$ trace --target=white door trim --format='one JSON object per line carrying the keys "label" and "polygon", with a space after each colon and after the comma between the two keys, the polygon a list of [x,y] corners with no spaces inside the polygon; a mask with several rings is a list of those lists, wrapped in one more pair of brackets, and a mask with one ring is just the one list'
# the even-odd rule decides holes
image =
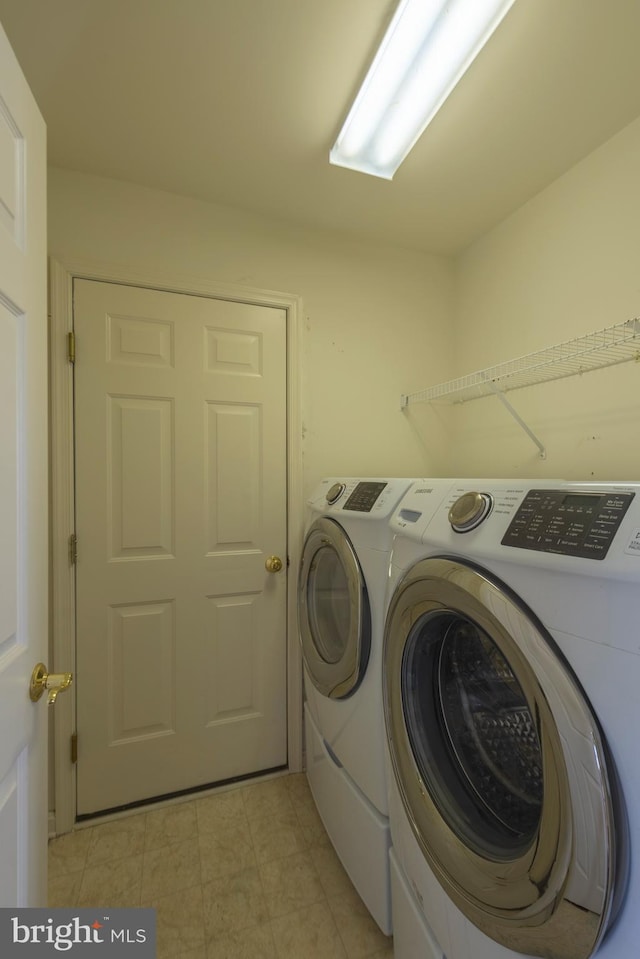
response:
{"label": "white door trim", "polygon": [[[287,610],[288,642],[287,664],[288,730],[288,764],[291,771],[302,770],[302,668],[300,648],[297,638],[296,575],[302,546],[303,518],[301,426],[301,368],[302,356],[300,332],[301,299],[294,295],[218,283],[208,279],[161,272],[131,270],[125,266],[91,261],[49,259],[50,315],[51,462],[52,646],[53,671],[75,670],[75,581],[69,558],[69,537],[74,529],[73,406],[72,370],[68,358],[67,335],[73,328],[72,284],[75,278],[90,279],[187,294],[216,297],[283,309],[287,317],[287,459],[288,545],[289,563]],[[75,693],[61,698],[56,706],[53,761],[55,772],[55,830],[59,835],[74,828],[76,810],[75,767],[70,761],[70,742],[75,729]]]}

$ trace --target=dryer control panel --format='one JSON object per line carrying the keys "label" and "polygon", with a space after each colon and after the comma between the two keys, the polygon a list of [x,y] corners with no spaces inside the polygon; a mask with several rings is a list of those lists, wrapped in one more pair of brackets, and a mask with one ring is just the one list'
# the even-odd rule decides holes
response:
{"label": "dryer control panel", "polygon": [[615,491],[610,492],[533,489],[528,491],[501,541],[503,545],[599,560],[604,559],[623,518],[634,496],[635,492]]}

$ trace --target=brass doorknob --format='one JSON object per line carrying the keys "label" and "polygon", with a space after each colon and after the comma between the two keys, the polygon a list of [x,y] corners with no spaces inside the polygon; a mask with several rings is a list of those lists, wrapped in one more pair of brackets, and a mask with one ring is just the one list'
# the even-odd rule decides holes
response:
{"label": "brass doorknob", "polygon": [[31,678],[29,692],[31,700],[35,702],[39,700],[46,690],[48,693],[48,705],[51,706],[55,704],[58,694],[63,691],[69,688],[72,683],[72,673],[48,673],[46,666],[42,663],[38,663],[34,668]]}
{"label": "brass doorknob", "polygon": [[283,566],[282,560],[277,556],[271,555],[265,562],[265,567],[268,572],[275,573],[279,572]]}

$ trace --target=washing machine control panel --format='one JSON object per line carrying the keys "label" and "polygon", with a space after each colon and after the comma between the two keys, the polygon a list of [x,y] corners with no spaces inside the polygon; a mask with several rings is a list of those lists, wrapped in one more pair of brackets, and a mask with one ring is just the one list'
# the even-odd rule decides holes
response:
{"label": "washing machine control panel", "polygon": [[534,489],[528,491],[501,541],[503,545],[599,560],[604,559],[635,493],[623,491],[601,492]]}
{"label": "washing machine control panel", "polygon": [[360,512],[370,512],[388,483],[382,482],[364,481],[357,484],[342,507],[345,510],[350,510]]}

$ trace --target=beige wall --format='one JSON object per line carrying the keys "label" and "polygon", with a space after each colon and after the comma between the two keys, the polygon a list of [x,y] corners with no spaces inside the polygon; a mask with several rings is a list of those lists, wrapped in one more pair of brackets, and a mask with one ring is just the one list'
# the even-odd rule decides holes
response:
{"label": "beige wall", "polygon": [[334,234],[300,230],[250,214],[105,179],[51,170],[49,189],[50,252],[54,255],[88,257],[145,269],[177,272],[250,287],[277,290],[302,296],[303,414],[305,490],[324,474],[467,475],[640,479],[640,454],[636,440],[640,425],[640,369],[636,362],[508,394],[511,402],[548,449],[544,462],[527,436],[493,397],[445,410],[421,404],[399,412],[400,395],[609,326],[640,314],[640,195],[637,172],[640,167],[640,123],[638,119],[465,251],[455,262],[393,247],[361,243]]}
{"label": "beige wall", "polygon": [[53,169],[49,181],[49,248],[52,256],[90,258],[135,268],[184,274],[243,286],[284,292],[302,297],[302,392],[304,476],[306,492],[325,474],[356,475],[426,475],[447,470],[447,447],[442,417],[427,409],[408,415],[400,411],[400,395],[448,372],[451,343],[452,265],[448,260],[392,247],[354,242],[335,234],[301,230],[245,213],[120,182]]}
{"label": "beige wall", "polygon": [[[638,119],[459,256],[456,266],[455,365],[456,377],[621,322],[640,314],[640,123]],[[544,462],[537,457],[537,449],[492,396],[454,409],[455,442],[452,469],[463,476],[524,476],[640,480],[640,365],[632,363],[510,393],[508,399],[547,447],[548,455]]]}

